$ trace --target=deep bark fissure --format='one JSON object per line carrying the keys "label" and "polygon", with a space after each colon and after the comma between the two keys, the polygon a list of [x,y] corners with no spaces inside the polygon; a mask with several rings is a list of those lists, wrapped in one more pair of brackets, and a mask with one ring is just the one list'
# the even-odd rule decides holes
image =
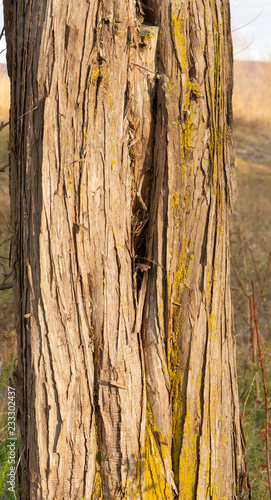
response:
{"label": "deep bark fissure", "polygon": [[[218,215],[218,203],[217,198],[215,202],[214,219],[214,224],[213,239],[211,248],[212,254],[212,281],[210,289],[210,304],[209,302],[210,312],[211,312],[213,308],[213,298],[214,284],[217,278],[216,277],[217,270],[216,269],[216,258],[218,251],[217,245],[218,237],[218,226],[220,221]],[[219,186],[217,188],[219,191]],[[208,240],[207,243],[208,245]]]}
{"label": "deep bark fissure", "polygon": [[[46,406],[47,420],[49,419],[50,406],[49,406],[47,397],[47,393],[46,386],[47,381],[46,379],[44,385],[43,383],[43,387],[45,398]],[[47,476],[46,479],[48,483],[48,476],[50,468],[49,465],[49,454],[47,457],[47,468],[46,472]],[[47,433],[47,447],[49,447],[49,436]],[[39,461],[39,458],[38,459]]]}
{"label": "deep bark fissure", "polygon": [[206,338],[204,350],[202,369],[203,377],[202,376],[202,381],[200,389],[200,409],[202,417],[199,428],[199,434],[197,446],[198,446],[198,458],[196,478],[196,491],[198,490],[197,489],[199,478],[200,453],[200,439],[202,436],[203,425],[204,415],[204,396],[205,380],[206,374],[207,360],[208,338],[209,333],[208,330],[208,326],[206,323]]}
{"label": "deep bark fissure", "polygon": [[[56,407],[57,413],[57,419],[55,431],[55,434],[53,442],[53,449],[54,453],[56,453],[58,438],[59,438],[62,422],[61,414],[59,404],[59,396],[55,377],[54,366],[52,358],[52,352],[49,339],[48,330],[47,331],[45,336],[46,338],[49,355],[50,364],[51,370],[51,376],[53,385],[54,397],[54,402]],[[46,317],[45,319],[45,326],[46,324]],[[48,474],[47,476],[47,483],[48,481]],[[48,473],[49,475],[49,471],[47,471]]]}

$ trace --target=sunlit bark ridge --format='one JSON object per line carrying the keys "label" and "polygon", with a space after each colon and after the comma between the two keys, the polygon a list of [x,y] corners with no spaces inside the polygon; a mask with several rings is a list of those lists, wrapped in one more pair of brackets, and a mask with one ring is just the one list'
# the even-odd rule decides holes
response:
{"label": "sunlit bark ridge", "polygon": [[176,499],[189,500],[249,498],[240,429],[235,360],[235,342],[231,303],[229,251],[229,218],[234,199],[234,168],[232,152],[232,49],[228,0],[145,0],[145,6],[137,0],[94,1],[57,0],[4,0],[8,69],[11,80],[11,192],[13,231],[12,253],[18,340],[18,418],[24,451],[20,479],[26,499]]}

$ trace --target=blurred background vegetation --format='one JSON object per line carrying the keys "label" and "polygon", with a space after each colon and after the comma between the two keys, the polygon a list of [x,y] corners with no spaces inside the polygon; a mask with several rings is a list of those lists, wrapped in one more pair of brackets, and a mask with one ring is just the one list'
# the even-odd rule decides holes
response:
{"label": "blurred background vegetation", "polygon": [[[232,286],[237,344],[237,357],[241,415],[247,446],[250,480],[254,499],[266,499],[269,495],[265,456],[265,420],[264,397],[251,305],[251,280],[255,282],[258,321],[269,395],[271,390],[271,277],[270,269],[271,229],[271,62],[236,61],[234,69],[234,137],[236,157],[236,170],[238,185],[238,197],[232,217],[231,232]],[[5,443],[7,432],[7,390],[16,360],[16,340],[14,328],[14,314],[12,302],[12,289],[0,291],[0,462],[0,494],[4,492],[5,454]],[[0,132],[0,281],[3,274],[9,274],[9,247],[10,243],[8,169],[1,173],[1,167],[8,162],[8,126]],[[0,123],[8,122],[9,110],[9,84],[5,67],[0,65]]]}
{"label": "blurred background vegetation", "polygon": [[[0,498],[14,498],[14,495],[6,490],[5,475],[8,471],[7,464],[6,442],[7,434],[7,392],[8,386],[12,384],[10,380],[16,361],[16,339],[14,327],[14,316],[12,296],[12,289],[0,290]],[[0,282],[10,273],[9,260],[10,240],[9,215],[9,172],[8,167],[1,171],[8,162],[8,125],[0,131]],[[9,82],[6,71],[6,66],[0,63],[0,126],[9,121]]]}
{"label": "blurred background vegetation", "polygon": [[257,309],[257,315],[268,393],[270,397],[271,385],[271,231],[271,62],[236,61],[234,69],[234,93],[233,98],[234,120],[234,134],[238,195],[231,221],[232,286],[237,344],[237,361],[239,392],[243,426],[247,443],[247,454],[253,499],[264,499],[269,498],[265,445],[265,416],[264,393],[260,368],[256,335],[252,311],[252,290],[251,281],[254,280]]}

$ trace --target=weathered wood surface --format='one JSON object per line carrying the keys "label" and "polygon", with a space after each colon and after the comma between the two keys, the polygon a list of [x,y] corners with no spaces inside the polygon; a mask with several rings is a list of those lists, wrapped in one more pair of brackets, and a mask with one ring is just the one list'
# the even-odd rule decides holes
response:
{"label": "weathered wood surface", "polygon": [[50,0],[4,0],[8,69],[11,80],[11,192],[13,231],[13,261],[18,342],[18,367],[19,423],[25,449],[23,460],[27,473],[20,478],[27,498],[47,499],[88,498],[226,499],[249,498],[240,429],[235,361],[235,341],[231,305],[229,257],[229,214],[234,201],[234,176],[231,133],[232,51],[228,0],[178,1],[150,0],[146,8],[131,0],[98,1]]}

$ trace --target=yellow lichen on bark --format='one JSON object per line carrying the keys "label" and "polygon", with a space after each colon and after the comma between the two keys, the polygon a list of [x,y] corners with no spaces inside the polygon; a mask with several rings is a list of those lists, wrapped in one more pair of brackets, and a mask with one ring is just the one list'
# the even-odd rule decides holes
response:
{"label": "yellow lichen on bark", "polygon": [[179,57],[179,61],[181,65],[182,73],[186,73],[188,68],[187,55],[186,45],[187,41],[184,34],[183,30],[184,20],[184,14],[180,15],[181,14],[177,15],[175,10],[172,10],[172,32],[174,37],[176,48],[177,53]]}
{"label": "yellow lichen on bark", "polygon": [[185,414],[185,426],[186,442],[182,446],[182,453],[179,459],[179,500],[193,500],[195,496],[196,477],[197,461],[197,436],[195,432],[194,424],[191,417],[189,410]]}
{"label": "yellow lichen on bark", "polygon": [[165,465],[172,467],[171,466],[171,456],[169,447],[161,434],[158,430],[153,419],[152,413],[149,405],[147,405],[146,435],[145,442],[144,471],[144,500],[171,500],[172,497],[169,485],[166,480],[166,474]]}

